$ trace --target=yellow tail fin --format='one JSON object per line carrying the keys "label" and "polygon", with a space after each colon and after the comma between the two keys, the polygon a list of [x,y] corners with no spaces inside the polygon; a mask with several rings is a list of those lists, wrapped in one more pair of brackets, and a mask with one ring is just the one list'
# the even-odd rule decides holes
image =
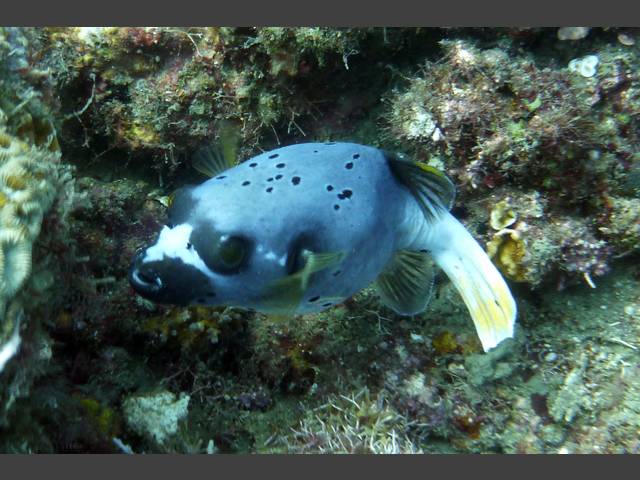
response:
{"label": "yellow tail fin", "polygon": [[429,247],[434,260],[445,272],[451,280],[462,297],[471,315],[484,350],[487,351],[500,343],[504,339],[513,337],[514,326],[517,310],[515,302],[505,281],[486,253],[461,223],[450,214],[443,212],[432,226],[433,232]]}

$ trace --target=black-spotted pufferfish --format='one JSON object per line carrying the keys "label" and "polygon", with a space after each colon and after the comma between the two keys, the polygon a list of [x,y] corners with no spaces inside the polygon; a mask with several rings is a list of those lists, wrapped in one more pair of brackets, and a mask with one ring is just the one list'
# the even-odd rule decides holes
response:
{"label": "black-spotted pufferfish", "polygon": [[204,150],[199,153],[198,165],[214,176],[200,185],[181,189],[175,194],[168,213],[169,220],[154,244],[143,250],[134,259],[129,276],[131,284],[140,295],[155,302],[182,305],[198,304],[242,307],[277,315],[294,315],[321,311],[341,302],[374,282],[383,303],[401,315],[414,315],[426,309],[433,283],[433,261],[448,275],[466,304],[485,352],[513,334],[517,308],[506,282],[478,243],[450,212],[456,189],[444,174],[426,164],[371,147],[352,143],[303,143],[268,151],[224,171],[224,161]]}

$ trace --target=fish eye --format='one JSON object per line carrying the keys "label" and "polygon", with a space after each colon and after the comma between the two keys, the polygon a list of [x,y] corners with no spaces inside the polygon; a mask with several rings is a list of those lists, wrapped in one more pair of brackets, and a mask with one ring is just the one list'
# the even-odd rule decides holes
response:
{"label": "fish eye", "polygon": [[246,265],[254,248],[254,243],[246,236],[235,233],[222,233],[209,224],[200,224],[195,227],[190,236],[189,241],[194,251],[211,271],[215,272],[222,275],[232,275],[240,272],[242,268]]}
{"label": "fish eye", "polygon": [[224,270],[230,270],[240,267],[248,252],[248,246],[246,241],[242,237],[234,236],[225,236],[220,237],[220,242],[218,250],[218,255]]}

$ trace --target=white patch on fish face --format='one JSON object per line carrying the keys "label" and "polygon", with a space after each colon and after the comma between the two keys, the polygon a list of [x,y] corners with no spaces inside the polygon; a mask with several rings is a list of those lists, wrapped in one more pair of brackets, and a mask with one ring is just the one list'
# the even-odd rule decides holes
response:
{"label": "white patch on fish face", "polygon": [[166,226],[162,229],[156,243],[147,249],[142,263],[157,261],[162,261],[165,257],[179,259],[186,264],[194,267],[209,276],[211,276],[210,272],[203,260],[200,257],[196,249],[192,247],[188,248],[190,244],[189,239],[194,228],[187,223],[178,225],[173,228]]}
{"label": "white patch on fish face", "polygon": [[281,266],[285,266],[286,262],[287,255],[286,254],[278,258],[275,252],[270,250],[265,252],[265,247],[260,243],[256,248],[256,252],[262,256],[266,260],[271,262],[275,262]]}

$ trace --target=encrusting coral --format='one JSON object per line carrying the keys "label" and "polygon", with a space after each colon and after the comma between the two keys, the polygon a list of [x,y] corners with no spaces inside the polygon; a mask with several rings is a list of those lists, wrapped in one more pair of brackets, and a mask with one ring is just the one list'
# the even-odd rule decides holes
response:
{"label": "encrusting coral", "polygon": [[591,230],[589,221],[583,218],[557,214],[552,216],[547,203],[538,192],[523,193],[512,190],[510,195],[498,193],[492,197],[502,198],[494,204],[489,214],[489,239],[486,244],[487,252],[494,262],[509,279],[520,282],[525,282],[536,288],[555,274],[559,286],[577,277],[592,287],[596,286],[593,278],[608,273],[612,249],[605,241],[595,237]]}
{"label": "encrusting coral", "polygon": [[[23,286],[31,273],[32,265],[32,246],[39,234],[44,215],[52,205],[57,194],[60,177],[59,164],[60,156],[53,132],[42,146],[31,145],[6,131],[6,114],[0,109],[0,352],[5,351],[7,345],[15,344],[19,332],[16,327],[18,315],[9,313],[19,311],[18,307],[10,308],[16,295]],[[5,364],[0,364],[1,371]]]}

